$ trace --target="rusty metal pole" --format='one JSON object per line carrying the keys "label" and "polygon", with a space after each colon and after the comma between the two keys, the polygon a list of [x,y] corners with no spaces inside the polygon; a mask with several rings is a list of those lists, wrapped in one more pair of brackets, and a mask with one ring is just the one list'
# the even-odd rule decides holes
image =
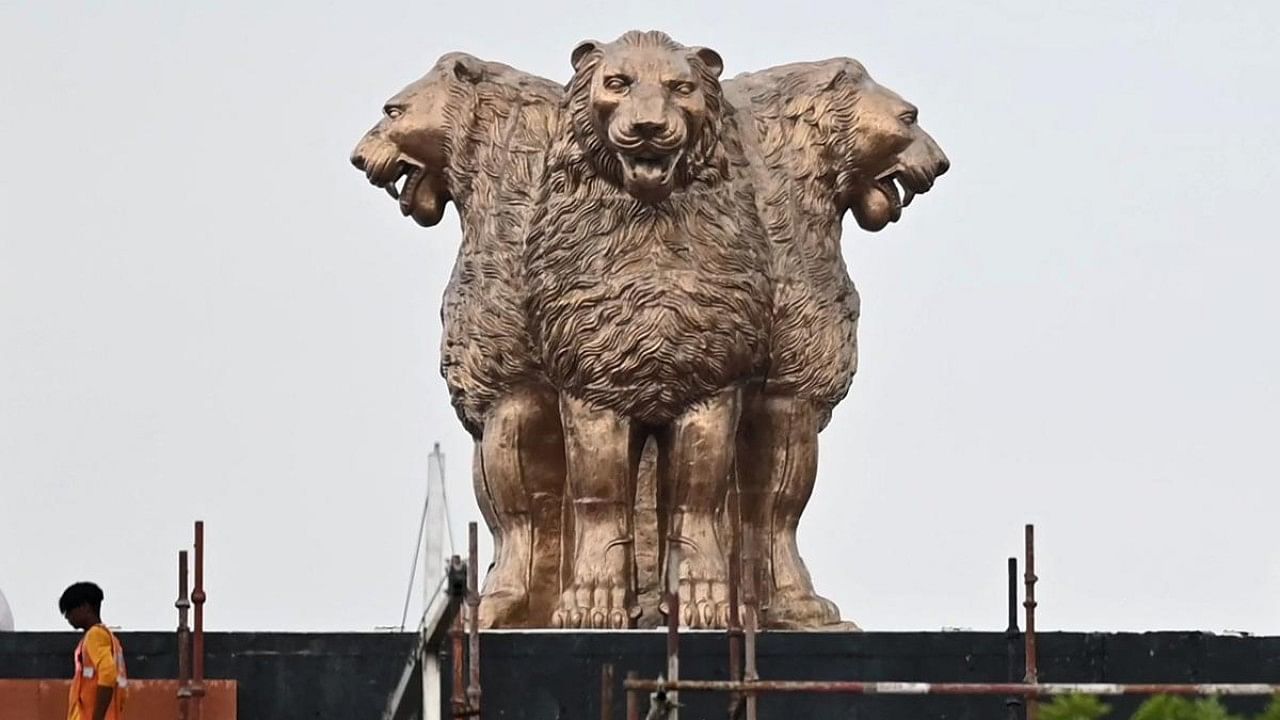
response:
{"label": "rusty metal pole", "polygon": [[[675,681],[679,679],[679,635],[680,613],[679,581],[681,552],[678,538],[672,537],[668,539],[666,576],[668,616],[667,643],[667,681]],[[671,691],[668,696],[672,706],[667,720],[678,720],[677,693]]]}
{"label": "rusty metal pole", "polygon": [[[756,683],[759,679],[757,664],[757,594],[756,590],[759,585],[755,553],[754,532],[752,526],[747,526],[744,541],[745,549],[743,555],[745,581],[744,585],[745,625],[745,642],[744,683]],[[754,691],[749,690],[745,693],[746,713],[746,720],[757,720],[757,697]]]}
{"label": "rusty metal pole", "polygon": [[610,663],[603,663],[601,671],[601,686],[600,695],[601,705],[600,709],[601,713],[601,720],[613,720],[613,711],[614,666]]}
{"label": "rusty metal pole", "polygon": [[[1035,585],[1037,581],[1035,569],[1034,525],[1028,523],[1025,527],[1025,573],[1024,577],[1025,587],[1025,598],[1024,602],[1025,612],[1025,683],[1035,685],[1039,683],[1036,638],[1035,613],[1037,604],[1035,598]],[[1038,720],[1038,704],[1035,696],[1029,696],[1026,706],[1026,720]]]}
{"label": "rusty metal pole", "polygon": [[473,521],[468,525],[468,586],[467,603],[469,611],[469,684],[466,692],[469,711],[476,716],[480,716],[481,700],[480,671],[480,641],[478,619],[480,601],[478,571],[478,524]]}
{"label": "rusty metal pole", "polygon": [[[626,691],[626,720],[640,720],[639,711],[639,698],[638,691],[628,688]],[[638,681],[639,677],[637,671],[629,671],[626,676],[626,682],[630,683]]]}
{"label": "rusty metal pole", "polygon": [[205,654],[204,649],[204,623],[203,608],[207,598],[204,586],[204,521],[196,521],[194,527],[194,588],[192,594],[192,602],[194,606],[194,626],[191,693],[192,700],[190,716],[191,720],[201,720],[203,708],[203,698],[205,694],[204,677]]}
{"label": "rusty metal pole", "polygon": [[[730,491],[728,507],[731,531],[730,545],[729,588],[729,621],[727,630],[729,651],[729,680],[740,681],[742,677],[742,630],[740,609],[742,574],[740,497],[739,489],[735,487]],[[728,716],[730,720],[737,718],[742,702],[741,694],[731,693],[728,708]]]}
{"label": "rusty metal pole", "polygon": [[175,606],[178,611],[177,641],[178,649],[178,720],[189,720],[191,689],[191,641],[188,615],[191,604],[188,592],[188,553],[184,550],[178,553],[178,596]]}
{"label": "rusty metal pole", "polygon": [[[1020,631],[1018,625],[1018,591],[1017,558],[1008,558],[1007,565],[1008,576],[1007,580],[1008,598],[1008,624],[1006,630],[1007,654],[1007,681],[1012,682],[1017,682],[1017,659]],[[1006,700],[1008,715],[1008,720],[1019,720],[1022,703],[1022,697],[1015,695],[1010,695]]]}
{"label": "rusty metal pole", "polygon": [[465,692],[465,662],[464,621],[462,612],[458,612],[454,619],[450,633],[452,644],[451,662],[452,668],[452,681],[451,704],[454,717],[461,717],[466,715],[467,703]]}

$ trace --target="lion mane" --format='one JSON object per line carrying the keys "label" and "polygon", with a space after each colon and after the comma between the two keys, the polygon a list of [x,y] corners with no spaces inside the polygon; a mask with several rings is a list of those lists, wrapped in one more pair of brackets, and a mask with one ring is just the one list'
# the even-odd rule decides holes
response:
{"label": "lion mane", "polygon": [[443,112],[448,131],[445,137],[448,185],[460,215],[463,238],[441,310],[443,329],[441,368],[456,412],[468,431],[478,437],[489,409],[515,385],[542,377],[525,327],[523,302],[522,240],[555,126],[564,89],[554,83],[496,62],[482,61],[463,53],[450,53],[436,64],[444,78]]}
{"label": "lion mane", "polygon": [[[558,388],[591,403],[653,425],[669,421],[693,403],[760,371],[768,322],[768,278],[764,271],[765,239],[754,212],[751,187],[733,181],[729,163],[745,163],[730,127],[733,121],[714,74],[695,57],[690,58],[707,101],[708,116],[683,169],[686,184],[661,203],[646,205],[619,189],[620,165],[596,132],[590,118],[590,86],[600,58],[588,58],[579,64],[567,88],[560,129],[549,159],[548,176],[525,242],[530,328],[547,373]],[[691,51],[660,32],[631,32],[617,41],[685,54]]]}
{"label": "lion mane", "polygon": [[859,362],[856,339],[861,302],[840,251],[842,228],[837,199],[850,185],[863,151],[859,128],[859,105],[864,68],[852,59],[838,58],[824,61],[790,64],[738,76],[724,84],[727,97],[749,120],[743,120],[757,193],[756,203],[770,241],[770,273],[774,281],[773,317],[767,386],[774,392],[786,393],[816,401],[825,411],[821,424],[828,423],[831,409],[847,395]]}

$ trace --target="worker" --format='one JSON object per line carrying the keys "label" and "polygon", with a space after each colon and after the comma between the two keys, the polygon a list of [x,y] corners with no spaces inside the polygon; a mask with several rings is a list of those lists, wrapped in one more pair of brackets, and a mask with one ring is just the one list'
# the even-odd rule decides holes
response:
{"label": "worker", "polygon": [[75,628],[84,632],[74,655],[75,672],[69,696],[68,720],[123,720],[124,690],[127,684],[122,645],[117,637],[103,624],[100,613],[104,595],[100,587],[91,582],[79,582],[68,587],[59,599],[59,609],[68,622]]}

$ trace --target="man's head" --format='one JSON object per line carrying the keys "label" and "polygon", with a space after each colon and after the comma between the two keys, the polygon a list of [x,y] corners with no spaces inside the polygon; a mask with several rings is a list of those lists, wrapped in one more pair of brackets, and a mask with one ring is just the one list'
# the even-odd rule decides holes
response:
{"label": "man's head", "polygon": [[100,610],[104,595],[100,587],[90,582],[79,582],[70,586],[64,591],[59,600],[59,609],[62,614],[75,629],[86,630],[100,622]]}

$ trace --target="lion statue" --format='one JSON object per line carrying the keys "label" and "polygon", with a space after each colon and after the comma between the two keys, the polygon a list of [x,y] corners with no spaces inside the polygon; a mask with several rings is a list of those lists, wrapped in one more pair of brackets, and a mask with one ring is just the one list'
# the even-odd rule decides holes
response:
{"label": "lion statue", "polygon": [[442,56],[431,70],[385,103],[382,118],[358,143],[350,160],[376,186],[396,197],[401,213],[428,227],[439,223],[449,200],[458,208],[464,236],[442,306],[443,335],[441,369],[459,418],[475,439],[473,477],[477,500],[494,539],[495,561],[485,579],[479,616],[484,627],[546,627],[560,588],[560,523],[564,481],[564,456],[557,397],[540,370],[527,334],[521,295],[524,279],[521,243],[558,117],[563,88],[545,79],[459,52]]}
{"label": "lion statue", "polygon": [[637,472],[644,442],[652,437],[656,447],[659,565],[668,565],[677,543],[682,622],[693,627],[724,626],[728,616],[727,567],[717,515],[733,479],[735,442],[744,386],[762,373],[771,293],[766,269],[767,241],[753,211],[752,190],[731,167],[745,162],[727,126],[734,121],[718,84],[723,62],[712,49],[684,47],[660,32],[630,32],[611,43],[583,42],[572,53],[573,74],[547,164],[547,177],[525,237],[526,297],[531,334],[546,375],[559,392],[573,533],[570,570],[552,623],[567,627],[629,627],[638,616],[633,549]]}
{"label": "lion statue", "polygon": [[745,398],[738,444],[738,485],[744,536],[754,540],[753,555],[762,561],[759,591],[768,628],[857,627],[841,621],[837,606],[817,594],[796,544],[797,525],[816,480],[818,435],[848,391],[857,365],[856,333],[860,301],[841,254],[841,221],[847,210],[865,230],[876,231],[897,220],[914,195],[927,191],[950,164],[940,148],[918,124],[916,108],[873,80],[861,64],[847,58],[791,64],[738,76],[724,84],[725,95],[745,118],[741,124],[758,211],[768,231],[773,294],[767,380]]}

